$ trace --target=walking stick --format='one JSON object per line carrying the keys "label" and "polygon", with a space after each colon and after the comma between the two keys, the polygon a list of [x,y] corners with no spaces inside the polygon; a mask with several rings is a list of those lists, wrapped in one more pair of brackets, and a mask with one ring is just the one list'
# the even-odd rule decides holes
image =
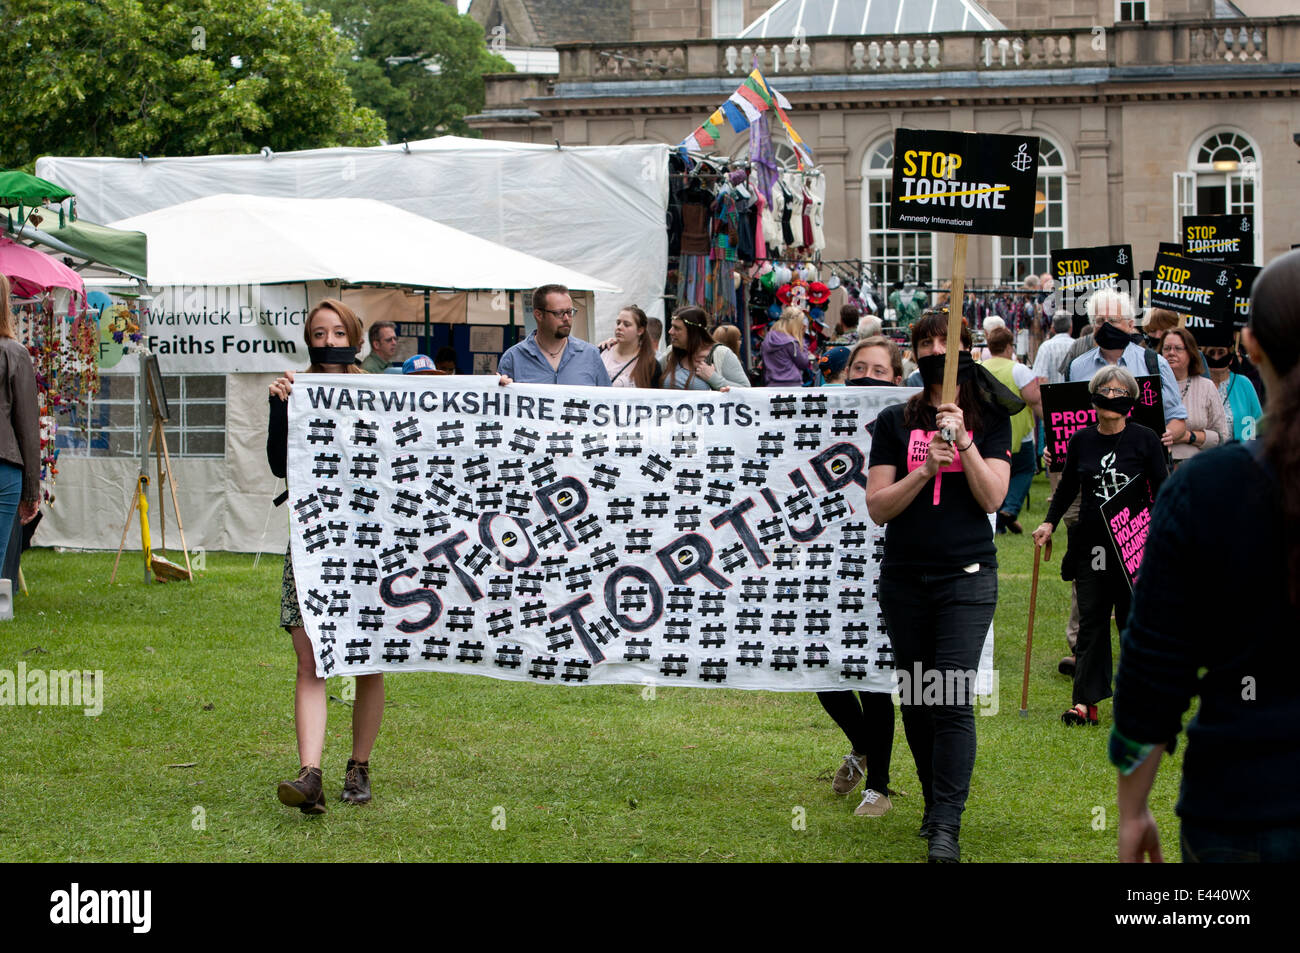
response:
{"label": "walking stick", "polygon": [[[1027,717],[1028,712],[1027,707],[1032,641],[1035,617],[1039,574],[1040,554],[1049,562],[1051,557],[1051,542],[1050,537],[1044,547],[1035,546],[1035,556],[1032,576],[1031,593],[1028,620],[1020,713],[1021,717]],[[1041,554],[1043,549],[1046,549],[1045,555]]]}

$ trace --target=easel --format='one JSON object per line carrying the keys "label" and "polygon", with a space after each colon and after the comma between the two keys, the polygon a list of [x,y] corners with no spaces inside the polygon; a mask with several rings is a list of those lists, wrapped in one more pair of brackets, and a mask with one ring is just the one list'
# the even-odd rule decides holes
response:
{"label": "easel", "polygon": [[[145,582],[149,581],[151,575],[160,582],[183,579],[193,582],[193,577],[181,520],[164,427],[169,411],[156,356],[151,354],[140,357],[140,373],[153,418],[148,439],[141,457],[140,471],[136,479],[110,582],[114,582],[130,524],[136,510],[140,511],[142,546],[145,562]],[[165,484],[169,489],[185,562],[184,567],[152,553],[149,534],[147,488],[149,483],[148,462],[152,453],[156,458],[159,499],[158,509],[161,549],[166,552],[165,529],[165,508],[161,490]]]}

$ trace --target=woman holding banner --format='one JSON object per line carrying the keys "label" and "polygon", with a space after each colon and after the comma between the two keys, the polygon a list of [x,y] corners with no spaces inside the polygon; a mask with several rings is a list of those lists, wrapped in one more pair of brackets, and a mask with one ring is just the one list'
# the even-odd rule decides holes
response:
{"label": "woman holding banner", "polygon": [[[295,694],[295,723],[301,768],[296,780],[280,782],[277,793],[282,804],[298,807],[305,814],[325,813],[321,766],[327,717],[326,679],[317,676],[314,649],[302,623],[290,551],[285,558],[281,597],[280,623],[291,635],[297,659]],[[355,362],[363,336],[361,320],[348,306],[334,299],[324,299],[312,310],[303,329],[311,362],[305,373],[364,373]],[[383,674],[357,676],[352,719],[353,739],[352,757],[347,764],[342,801],[366,804],[371,798],[368,760],[382,720],[384,700]],[[287,470],[288,401],[295,375],[289,371],[270,385],[270,420],[267,443],[268,462],[274,475],[283,478]]]}
{"label": "woman holding banner", "polygon": [[1152,500],[1167,476],[1161,439],[1149,428],[1128,422],[1127,417],[1140,392],[1134,375],[1118,364],[1096,370],[1089,384],[1098,423],[1079,430],[1070,438],[1062,477],[1045,519],[1032,534],[1037,546],[1045,546],[1074,498],[1080,496],[1079,519],[1069,534],[1067,553],[1061,564],[1062,579],[1076,583],[1079,612],[1079,627],[1073,679],[1073,705],[1060,716],[1066,725],[1098,725],[1097,703],[1111,696],[1112,664],[1110,621],[1112,610],[1121,629],[1128,615],[1131,597],[1127,575],[1112,546],[1100,506],[1135,480],[1145,481]]}
{"label": "woman holding banner", "polygon": [[[1268,264],[1252,286],[1249,324],[1241,334],[1247,351],[1265,379],[1269,401],[1259,439],[1196,456],[1171,477],[1156,503],[1117,678],[1109,759],[1118,767],[1119,860],[1162,860],[1159,834],[1147,800],[1164,750],[1171,750],[1193,696],[1201,698],[1197,713],[1189,724],[1178,808],[1183,861],[1300,862],[1300,686],[1291,667],[1300,625],[1300,252],[1293,251]],[[1217,598],[1189,598],[1189,593],[1217,593]]]}
{"label": "woman holding banner", "polygon": [[[886,407],[876,418],[869,462],[867,504],[872,521],[887,528],[878,595],[899,673],[902,719],[926,801],[921,833],[928,839],[930,862],[958,862],[958,837],[975,758],[974,687],[979,661],[997,601],[997,561],[990,516],[1005,499],[1009,478],[1012,443],[1008,402],[1018,411],[1022,406],[963,350],[959,355],[956,402],[941,402],[949,315],[931,309],[912,325],[912,340],[925,388],[905,403]],[[938,702],[922,693],[922,684],[938,681],[945,687]]]}

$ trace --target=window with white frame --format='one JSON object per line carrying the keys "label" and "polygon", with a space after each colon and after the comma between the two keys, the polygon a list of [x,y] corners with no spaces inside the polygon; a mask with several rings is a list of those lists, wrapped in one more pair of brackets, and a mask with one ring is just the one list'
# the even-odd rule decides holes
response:
{"label": "window with white frame", "polygon": [[[76,456],[136,457],[140,454],[138,374],[101,374],[99,393],[82,406],[60,409],[56,445],[64,452]],[[164,375],[163,380],[168,398],[170,418],[164,425],[169,455],[180,457],[224,457],[226,426],[226,378],[219,375]]]}
{"label": "window with white frame", "polygon": [[719,38],[737,37],[745,27],[744,14],[744,0],[713,0],[713,36]]}
{"label": "window with white frame", "polygon": [[1117,0],[1115,18],[1117,22],[1139,22],[1148,20],[1146,0]]}
{"label": "window with white frame", "polygon": [[1050,271],[1050,256],[1052,251],[1067,246],[1065,183],[1065,162],[1061,150],[1047,139],[1040,136],[1040,145],[1034,235],[1030,238],[995,238],[995,255],[997,274],[1004,282],[1017,284],[1030,274],[1039,275]]}
{"label": "window with white frame", "polygon": [[934,269],[934,233],[926,231],[901,231],[888,229],[888,213],[892,183],[893,142],[890,138],[868,153],[863,170],[864,213],[862,217],[864,257],[868,259],[880,282],[887,287],[898,281],[932,285]]}
{"label": "window with white frame", "polygon": [[1255,261],[1259,260],[1261,245],[1261,223],[1255,206],[1260,184],[1260,170],[1256,146],[1243,134],[1234,130],[1219,130],[1209,134],[1193,149],[1187,173],[1175,173],[1175,194],[1178,216],[1175,222],[1175,241],[1182,241],[1182,217],[1189,215],[1241,214],[1252,216],[1255,234]]}

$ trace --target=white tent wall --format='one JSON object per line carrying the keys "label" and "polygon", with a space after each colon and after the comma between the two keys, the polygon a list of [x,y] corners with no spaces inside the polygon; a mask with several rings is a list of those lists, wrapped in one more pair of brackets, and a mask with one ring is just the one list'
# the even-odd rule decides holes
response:
{"label": "white tent wall", "polygon": [[[267,389],[277,374],[226,374],[226,448],[224,457],[171,457],[181,521],[190,550],[282,553],[287,545],[288,527],[285,508],[272,508],[271,501],[284,485],[270,474],[265,449],[268,412]],[[75,456],[65,450],[60,456],[54,503],[43,506],[44,517],[34,540],[35,545],[115,550],[119,544],[139,468],[138,457]],[[168,553],[179,562],[180,537],[168,487],[159,495],[155,459],[149,459],[149,517],[152,545],[160,549],[161,535],[158,510],[165,507]],[[138,518],[134,516],[122,559],[134,567],[139,565],[140,536]],[[114,372],[133,374],[137,358],[128,355]]]}
{"label": "white tent wall", "polygon": [[[597,293],[592,336],[598,339],[610,336],[619,306],[635,301],[651,316],[663,317],[663,296],[667,262],[666,212],[668,196],[667,147],[662,145],[588,146],[570,148],[447,137],[396,146],[362,149],[330,149],[263,155],[133,159],[41,157],[35,173],[76,193],[79,214],[90,221],[111,222],[205,196],[226,192],[293,198],[370,198],[386,202],[435,221],[606,280],[626,290],[617,294]],[[366,222],[340,223],[365,229]]]}

